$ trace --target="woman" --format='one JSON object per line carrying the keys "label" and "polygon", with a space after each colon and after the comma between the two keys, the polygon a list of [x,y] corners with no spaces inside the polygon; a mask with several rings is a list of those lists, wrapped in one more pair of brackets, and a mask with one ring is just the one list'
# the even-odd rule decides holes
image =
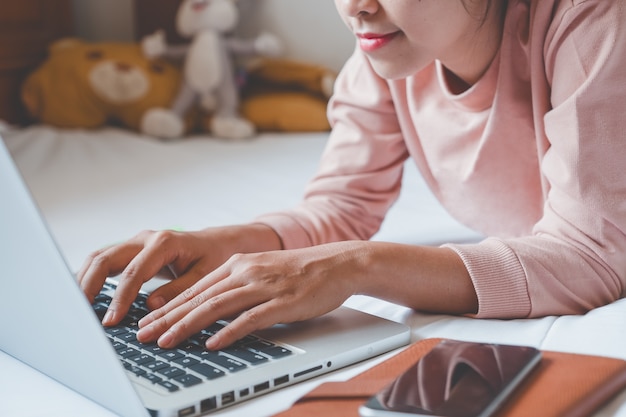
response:
{"label": "woman", "polygon": [[[150,295],[149,304],[155,310],[140,322],[139,341],[157,340],[162,347],[172,347],[219,318],[237,317],[206,343],[208,349],[220,349],[254,330],[282,322],[299,321],[329,312],[355,293],[371,295],[425,311],[503,318],[581,313],[624,296],[626,289],[626,138],[626,71],[626,2],[622,0],[334,0],[340,15],[357,38],[357,48],[339,77],[329,111],[333,129],[317,175],[309,185],[303,203],[295,209],[261,216],[254,223],[185,233],[144,232],[129,241],[92,254],[78,275],[86,296],[93,300],[108,275],[123,273],[120,285],[103,323],[112,326],[123,317],[142,284],[168,265],[179,277]],[[459,220],[490,237],[477,244],[428,247],[366,241],[375,233],[400,190],[402,167],[406,158],[412,158],[443,205]]]}

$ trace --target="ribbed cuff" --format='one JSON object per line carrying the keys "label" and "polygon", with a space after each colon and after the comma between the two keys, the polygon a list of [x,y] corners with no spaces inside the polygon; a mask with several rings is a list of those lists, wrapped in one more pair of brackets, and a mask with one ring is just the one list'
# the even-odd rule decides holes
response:
{"label": "ribbed cuff", "polygon": [[270,213],[257,217],[253,222],[264,224],[272,228],[279,236],[284,249],[297,249],[311,246],[311,241],[305,229],[296,221],[291,217],[287,215],[279,213]]}
{"label": "ribbed cuff", "polygon": [[525,318],[530,314],[531,305],[525,272],[515,253],[501,240],[490,238],[478,244],[466,245],[449,244],[442,246],[449,248],[457,253],[464,263],[469,273],[478,297],[479,307],[476,317],[481,318]]}

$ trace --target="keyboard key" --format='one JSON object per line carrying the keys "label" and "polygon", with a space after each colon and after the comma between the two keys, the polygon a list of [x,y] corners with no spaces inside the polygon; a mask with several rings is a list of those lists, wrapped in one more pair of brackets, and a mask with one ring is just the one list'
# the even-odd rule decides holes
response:
{"label": "keyboard key", "polygon": [[252,335],[248,335],[232,344],[233,347],[240,347],[254,342],[260,340],[258,337]]}
{"label": "keyboard key", "polygon": [[214,355],[213,357],[205,359],[221,367],[226,369],[231,372],[236,372],[246,368],[248,366],[243,363],[239,361],[224,355]]}
{"label": "keyboard key", "polygon": [[108,295],[103,293],[99,293],[94,299],[94,303],[101,303],[107,305],[109,305],[112,299],[113,298]]}
{"label": "keyboard key", "polygon": [[155,345],[155,343],[149,344],[145,344],[140,342],[136,340],[131,340],[133,341],[128,341],[127,344],[130,348],[131,347],[141,350],[147,350],[153,345]]}
{"label": "keyboard key", "polygon": [[117,335],[116,336],[116,337],[125,342],[135,342],[137,341],[135,332],[129,332]]}
{"label": "keyboard key", "polygon": [[205,377],[210,380],[212,380],[224,376],[225,374],[224,372],[214,367],[204,363],[200,363],[189,367],[189,369]]}
{"label": "keyboard key", "polygon": [[93,309],[100,321],[103,319],[105,314],[108,309],[109,308],[105,305],[100,303],[97,303],[92,306]]}
{"label": "keyboard key", "polygon": [[178,346],[178,349],[188,354],[201,352],[205,350],[204,346],[199,345],[194,341],[190,340],[185,343]]}
{"label": "keyboard key", "polygon": [[112,336],[116,336],[124,334],[129,332],[128,328],[122,327],[108,327],[104,329],[106,333]]}
{"label": "keyboard key", "polygon": [[139,375],[140,377],[149,381],[154,384],[158,383],[163,382],[163,379],[162,378],[150,373],[146,373],[142,375]]}
{"label": "keyboard key", "polygon": [[164,388],[169,392],[175,392],[179,390],[179,387],[175,384],[169,381],[161,381],[156,383],[156,385],[158,385]]}
{"label": "keyboard key", "polygon": [[173,362],[185,368],[198,364],[201,361],[188,357],[185,357],[174,360]]}
{"label": "keyboard key", "polygon": [[114,349],[119,352],[121,350],[123,350],[127,348],[127,345],[121,342],[111,339],[110,340],[110,341]]}
{"label": "keyboard key", "polygon": [[293,353],[289,349],[279,346],[267,341],[260,340],[246,346],[252,350],[269,356],[275,359],[291,355]]}
{"label": "keyboard key", "polygon": [[275,346],[273,347],[262,350],[264,351],[261,352],[270,356],[274,359],[276,359],[288,356],[294,353],[290,350],[286,348],[279,346]]}
{"label": "keyboard key", "polygon": [[147,354],[141,354],[141,355],[130,358],[131,361],[137,365],[142,365],[154,361],[153,357]]}
{"label": "keyboard key", "polygon": [[211,336],[211,334],[204,333],[200,333],[200,334],[193,335],[190,339],[192,342],[202,347],[204,347],[206,342]]}
{"label": "keyboard key", "polygon": [[186,374],[172,379],[177,382],[178,382],[184,386],[185,387],[189,387],[201,383],[202,381],[201,379],[190,374]]}
{"label": "keyboard key", "polygon": [[246,349],[229,348],[231,349],[224,349],[223,351],[228,354],[236,357],[240,359],[253,365],[257,365],[268,361],[268,358],[264,356]]}
{"label": "keyboard key", "polygon": [[146,372],[146,371],[136,366],[132,366],[128,369],[127,370],[138,376],[142,376],[147,373]]}
{"label": "keyboard key", "polygon": [[169,366],[166,362],[155,360],[155,361],[144,364],[142,366],[152,371],[156,371],[169,367]]}
{"label": "keyboard key", "polygon": [[168,360],[171,361],[182,358],[186,355],[176,350],[166,350],[164,349],[157,353],[156,354],[156,355]]}
{"label": "keyboard key", "polygon": [[151,353],[155,355],[157,355],[161,352],[166,350],[160,347],[155,343],[153,343],[151,344],[147,345],[143,348],[146,350]]}
{"label": "keyboard key", "polygon": [[211,335],[216,333],[220,330],[225,327],[223,324],[219,323],[213,323],[213,324],[209,326],[202,331],[202,333],[206,333]]}
{"label": "keyboard key", "polygon": [[117,352],[120,357],[128,359],[141,354],[141,352],[135,349],[130,348],[126,348]]}
{"label": "keyboard key", "polygon": [[142,318],[140,317],[133,316],[128,314],[125,318],[120,321],[119,325],[127,327],[134,330],[138,329],[138,321]]}
{"label": "keyboard key", "polygon": [[276,346],[274,343],[264,340],[260,339],[258,340],[248,344],[247,347],[255,350],[262,351],[265,349],[270,348]]}
{"label": "keyboard key", "polygon": [[190,352],[190,355],[197,359],[210,361],[215,357],[219,355],[219,352],[210,351],[202,349],[196,351]]}
{"label": "keyboard key", "polygon": [[164,368],[157,371],[157,373],[158,373],[169,379],[172,379],[186,374],[186,372],[179,368],[173,367],[167,367],[169,368]]}

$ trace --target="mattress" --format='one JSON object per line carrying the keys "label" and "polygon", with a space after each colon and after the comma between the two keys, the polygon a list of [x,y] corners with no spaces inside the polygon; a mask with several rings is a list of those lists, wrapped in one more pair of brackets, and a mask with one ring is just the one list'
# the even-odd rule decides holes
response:
{"label": "mattress", "polygon": [[[37,202],[71,268],[77,270],[87,255],[97,248],[127,239],[142,230],[172,228],[184,230],[252,221],[258,214],[297,205],[307,182],[315,172],[327,139],[327,133],[263,134],[252,139],[229,141],[198,135],[175,141],[160,141],[121,129],[107,128],[95,131],[54,129],[46,126],[35,126],[23,129],[5,129],[3,137]],[[523,320],[488,320],[442,315],[425,314],[369,297],[355,296],[346,301],[345,305],[410,325],[414,341],[431,337],[444,337],[465,340],[534,345],[542,349],[602,355],[626,359],[626,298],[579,316],[548,317]],[[480,240],[481,236],[452,219],[437,202],[412,163],[408,161],[405,166],[402,193],[374,239],[414,244],[437,245],[446,242],[470,242]],[[346,379],[372,365],[374,360],[307,382],[299,384],[226,410],[218,415],[270,415],[283,409],[321,381]],[[626,416],[626,392],[599,411],[598,416]]]}

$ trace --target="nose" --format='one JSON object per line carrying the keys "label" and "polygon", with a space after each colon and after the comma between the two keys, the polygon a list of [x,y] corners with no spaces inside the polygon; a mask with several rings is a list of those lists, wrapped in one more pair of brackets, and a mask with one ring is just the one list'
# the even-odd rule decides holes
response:
{"label": "nose", "polygon": [[336,6],[340,13],[347,17],[357,17],[361,16],[374,14],[378,9],[379,5],[377,0],[336,0]]}
{"label": "nose", "polygon": [[131,67],[129,64],[123,62],[117,61],[115,64],[116,69],[121,72],[126,72],[130,71]]}

